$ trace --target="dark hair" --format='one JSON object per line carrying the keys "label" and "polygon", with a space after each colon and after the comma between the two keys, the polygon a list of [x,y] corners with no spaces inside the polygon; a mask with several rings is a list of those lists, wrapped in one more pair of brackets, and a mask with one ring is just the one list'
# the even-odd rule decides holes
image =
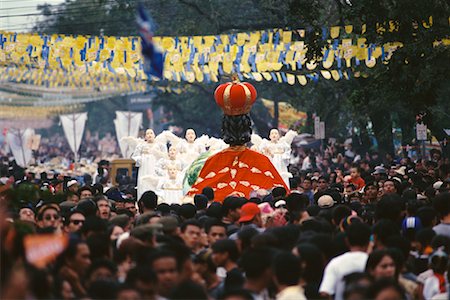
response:
{"label": "dark hair", "polygon": [[258,248],[256,249],[250,249],[245,252],[242,256],[240,262],[240,266],[245,273],[248,279],[255,279],[259,278],[265,271],[271,268],[273,257],[273,251],[269,248]]}
{"label": "dark hair", "polygon": [[211,219],[206,220],[205,225],[205,232],[208,234],[212,227],[216,226],[217,227],[223,227],[225,230],[226,232],[226,225],[220,221],[214,218],[209,218]]}
{"label": "dark hair", "polygon": [[206,209],[207,208],[208,200],[207,196],[202,194],[198,194],[194,196],[194,203],[197,209],[198,210],[202,209]]}
{"label": "dark hair", "polygon": [[272,267],[274,271],[275,276],[277,280],[280,284],[289,286],[298,285],[301,273],[300,263],[300,259],[291,253],[289,252],[279,252],[275,257],[273,261],[273,265]]}
{"label": "dark hair", "polygon": [[286,207],[290,212],[297,211],[302,211],[306,209],[309,206],[310,202],[308,198],[305,194],[295,193],[290,193],[286,198]]}
{"label": "dark hair", "polygon": [[173,289],[169,299],[208,299],[208,297],[203,287],[189,280],[182,282],[179,284]]}
{"label": "dark hair", "polygon": [[91,284],[88,289],[88,293],[91,298],[94,299],[115,299],[118,287],[118,283],[114,281],[110,280],[103,279],[99,279],[91,283]]}
{"label": "dark hair", "polygon": [[310,243],[303,243],[296,246],[296,247],[299,254],[300,262],[303,266],[301,270],[302,272],[301,277],[308,283],[316,282],[320,282],[322,278],[324,270],[324,255],[322,251],[315,245]]}
{"label": "dark hair", "polygon": [[56,265],[57,265],[57,270],[61,267],[67,262],[65,261],[73,261],[78,251],[78,246],[87,243],[81,239],[77,236],[71,234],[68,245],[62,254],[58,257]]}
{"label": "dark hair", "polygon": [[390,195],[385,195],[381,197],[381,198],[378,202],[377,201],[375,214],[377,219],[387,219],[391,220],[395,222],[398,221],[401,211],[401,199],[399,195],[395,194],[388,194]]}
{"label": "dark hair", "polygon": [[235,241],[228,239],[222,239],[224,240],[219,240],[214,243],[211,248],[212,248],[213,253],[228,253],[230,259],[234,262],[236,262],[239,258],[239,251]]}
{"label": "dark hair", "polygon": [[183,234],[186,231],[187,227],[191,225],[191,226],[195,226],[201,229],[202,228],[200,223],[197,220],[193,219],[189,219],[187,220],[181,224],[180,229]]}
{"label": "dark hair", "polygon": [[252,129],[251,128],[251,120],[248,114],[233,116],[224,115],[222,121],[222,137],[225,143],[229,144],[231,146],[240,146],[244,145],[249,142],[250,142]]}
{"label": "dark hair", "polygon": [[75,209],[70,210],[67,215],[64,216],[63,223],[64,226],[68,226],[70,224],[70,220],[71,216],[78,213],[78,214],[82,214],[84,216],[83,212],[75,208]]}
{"label": "dark hair", "polygon": [[373,226],[373,234],[376,235],[377,240],[381,242],[384,245],[386,245],[388,238],[395,235],[400,235],[400,232],[398,228],[394,222],[390,220],[384,219],[379,221]]}
{"label": "dark hair", "polygon": [[[361,296],[360,298],[363,299],[372,281],[372,280],[371,276],[366,273],[362,272],[357,272],[344,276],[345,288],[344,295],[344,299],[348,299],[351,295],[355,293]],[[368,284],[362,284],[361,281],[362,281],[364,280],[368,281]]]}
{"label": "dark hair", "polygon": [[182,204],[178,210],[178,215],[183,218],[186,219],[190,219],[195,217],[197,210],[197,209],[193,204],[189,203],[184,203],[186,204]]}
{"label": "dark hair", "polygon": [[384,278],[377,281],[370,286],[368,290],[365,298],[370,299],[375,299],[383,290],[388,289],[393,289],[398,293],[401,298],[398,299],[408,299],[405,297],[405,293],[402,287],[394,280],[386,278]]}
{"label": "dark hair", "polygon": [[111,248],[110,239],[110,235],[109,237],[105,231],[103,232],[96,232],[92,234],[87,237],[86,242],[88,244],[90,251],[90,255],[91,259],[98,259],[108,257],[110,256],[110,246]]}
{"label": "dark hair", "polygon": [[214,199],[214,190],[210,187],[209,186],[202,189],[202,194],[206,196],[208,199],[210,201]]}
{"label": "dark hair", "polygon": [[395,260],[394,256],[390,250],[386,250],[385,249],[381,250],[374,250],[369,256],[366,263],[365,272],[369,274],[370,274],[371,270],[372,272],[386,255],[390,257],[395,261]]}
{"label": "dark hair", "polygon": [[351,216],[352,212],[351,209],[344,205],[339,205],[334,208],[333,209],[332,214],[332,218],[334,222],[335,225],[338,226],[340,224],[341,220],[349,216]]}
{"label": "dark hair", "polygon": [[287,192],[285,188],[283,187],[275,187],[271,192],[274,199],[280,199],[286,196]]}
{"label": "dark hair", "polygon": [[100,268],[105,268],[109,270],[112,274],[116,274],[118,270],[118,269],[115,263],[109,259],[101,258],[93,261],[88,270],[86,274],[86,278],[89,278],[94,271]]}
{"label": "dark hair", "polygon": [[85,234],[91,231],[94,232],[106,232],[107,230],[107,222],[104,220],[98,217],[94,216],[88,216],[90,217],[86,217],[86,219],[81,228],[80,233]]}
{"label": "dark hair", "polygon": [[436,211],[433,207],[425,206],[423,207],[421,207],[417,210],[416,215],[421,221],[423,227],[430,227],[433,225],[433,221],[435,220],[437,216],[437,212]]}
{"label": "dark hair", "polygon": [[424,228],[426,229],[419,230],[416,234],[416,240],[424,247],[431,245],[431,243],[433,239],[436,235],[436,233],[433,229],[429,228]]}
{"label": "dark hair", "polygon": [[153,252],[148,256],[148,261],[150,262],[150,266],[152,266],[154,262],[160,259],[165,258],[174,258],[177,263],[177,270],[179,270],[180,266],[179,262],[177,258],[177,255],[171,251],[167,250],[157,250]]}
{"label": "dark hair", "polygon": [[371,230],[369,226],[367,224],[363,223],[353,223],[347,227],[346,232],[346,236],[350,245],[353,246],[363,246],[363,247],[368,245],[370,240]]}
{"label": "dark hair", "polygon": [[220,299],[237,298],[239,298],[247,300],[253,300],[254,298],[250,291],[245,289],[241,289],[243,288],[239,289],[234,289],[226,290],[225,292]]}
{"label": "dark hair", "polygon": [[239,208],[243,206],[245,203],[245,201],[241,198],[234,196],[229,196],[225,198],[222,204],[222,212],[223,216],[227,216],[230,210],[234,210]]}
{"label": "dark hair", "polygon": [[145,192],[144,192],[139,200],[139,206],[143,205],[142,209],[144,208],[152,210],[154,210],[156,209],[158,200],[158,196],[152,191],[147,191]]}
{"label": "dark hair", "polygon": [[433,205],[436,210],[437,211],[438,211],[440,216],[442,217],[446,216],[450,214],[450,193],[448,192],[444,192],[446,193],[441,193],[437,195],[433,202]]}
{"label": "dark hair", "polygon": [[249,248],[251,247],[251,241],[253,237],[259,234],[258,230],[252,227],[247,227],[237,232],[238,239],[241,241],[241,247],[242,251],[244,251]]}
{"label": "dark hair", "polygon": [[86,191],[84,190],[90,191],[92,195],[94,194],[91,188],[92,187],[90,187],[86,185],[87,186],[84,186],[79,189],[78,189],[77,193],[80,198],[82,191]]}
{"label": "dark hair", "polygon": [[139,265],[130,270],[127,274],[125,284],[132,286],[135,286],[137,281],[140,281],[148,283],[149,282],[157,284],[157,276],[153,270],[153,268],[149,266],[145,265]]}
{"label": "dark hair", "polygon": [[210,217],[215,218],[219,220],[222,219],[222,204],[221,204],[218,202],[214,202],[210,204],[206,211],[206,215]]}

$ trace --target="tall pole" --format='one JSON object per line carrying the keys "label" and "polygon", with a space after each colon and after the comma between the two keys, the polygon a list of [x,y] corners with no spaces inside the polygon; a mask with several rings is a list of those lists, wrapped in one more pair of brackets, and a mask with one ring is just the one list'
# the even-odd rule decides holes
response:
{"label": "tall pole", "polygon": [[279,101],[276,99],[274,99],[274,122],[273,127],[277,129],[278,129],[279,125]]}

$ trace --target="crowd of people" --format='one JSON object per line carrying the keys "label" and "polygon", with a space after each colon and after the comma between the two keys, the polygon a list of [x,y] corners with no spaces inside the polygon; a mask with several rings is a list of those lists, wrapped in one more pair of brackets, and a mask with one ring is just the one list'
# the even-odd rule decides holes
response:
{"label": "crowd of people", "polygon": [[[205,188],[193,198],[192,203],[176,204],[161,203],[154,191],[146,191],[138,199],[134,183],[111,187],[107,162],[100,164],[98,178],[82,181],[57,175],[32,174],[8,166],[7,158],[0,167],[1,299],[35,298],[39,299],[238,299],[449,299],[450,207],[450,163],[436,150],[429,159],[412,160],[408,157],[398,158],[388,155],[382,158],[376,152],[362,156],[347,149],[330,146],[323,152],[306,151],[292,157],[290,167],[290,191],[279,186],[270,190],[256,190],[247,198],[232,195],[218,199],[212,188]],[[64,237],[63,247],[50,247],[45,251],[34,251],[30,244],[30,237],[46,239]]]}

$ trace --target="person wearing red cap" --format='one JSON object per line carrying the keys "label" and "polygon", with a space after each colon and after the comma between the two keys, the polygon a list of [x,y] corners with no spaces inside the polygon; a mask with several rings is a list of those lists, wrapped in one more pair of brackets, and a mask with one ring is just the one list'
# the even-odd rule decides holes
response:
{"label": "person wearing red cap", "polygon": [[[238,221],[241,225],[240,230],[242,230],[245,228],[251,227],[261,232],[264,231],[263,224],[261,216],[261,211],[257,204],[256,204],[252,202],[248,202],[241,207],[241,216]],[[238,231],[230,236],[230,239],[237,239],[237,237]]]}

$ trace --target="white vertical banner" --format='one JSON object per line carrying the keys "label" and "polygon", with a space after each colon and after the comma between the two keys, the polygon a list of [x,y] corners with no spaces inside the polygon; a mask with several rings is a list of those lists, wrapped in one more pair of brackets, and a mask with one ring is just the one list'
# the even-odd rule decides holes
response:
{"label": "white vertical banner", "polygon": [[34,135],[34,130],[29,128],[25,129],[11,129],[7,132],[6,139],[10,149],[14,157],[17,164],[25,169],[32,158],[32,150],[30,146],[30,142]]}
{"label": "white vertical banner", "polygon": [[132,154],[132,150],[127,143],[123,141],[123,137],[132,137],[137,138],[139,133],[139,129],[142,125],[143,115],[141,112],[116,111],[116,118],[114,122],[116,133],[117,138],[122,155],[125,158],[129,158]]}
{"label": "white vertical banner", "polygon": [[325,122],[320,122],[319,125],[319,133],[320,139],[325,139]]}
{"label": "white vertical banner", "polygon": [[78,161],[78,150],[80,146],[82,138],[84,132],[85,124],[87,120],[87,113],[79,113],[75,114],[60,115],[60,120],[62,124],[65,135],[71,148],[75,155],[75,161]]}
{"label": "white vertical banner", "polygon": [[314,135],[315,139],[320,139],[320,117],[315,117],[314,120]]}

